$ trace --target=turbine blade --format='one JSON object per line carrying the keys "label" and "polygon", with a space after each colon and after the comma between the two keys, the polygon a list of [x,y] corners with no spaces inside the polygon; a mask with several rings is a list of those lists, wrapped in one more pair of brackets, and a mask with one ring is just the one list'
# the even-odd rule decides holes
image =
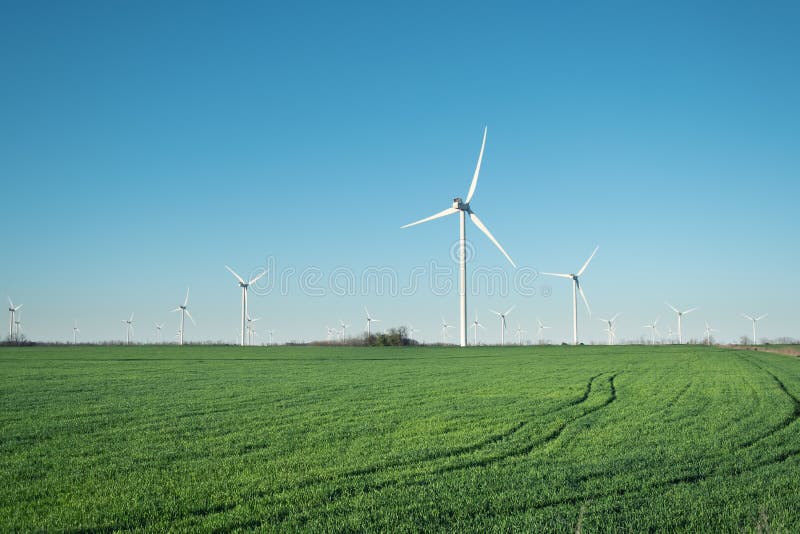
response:
{"label": "turbine blade", "polygon": [[241,284],[245,284],[244,280],[234,271],[228,266],[226,264],[225,267],[229,272],[231,272]]}
{"label": "turbine blade", "polygon": [[692,308],[683,312],[683,315],[685,315],[692,312],[697,310],[699,308],[695,307],[693,308]]}
{"label": "turbine blade", "polygon": [[551,276],[560,277],[570,279],[572,279],[572,276],[568,274],[556,273],[543,272],[539,274],[541,274]]}
{"label": "turbine blade", "polygon": [[458,209],[451,207],[444,210],[426,218],[417,221],[403,226],[400,228],[403,229],[420,224],[456,213],[459,211]]}
{"label": "turbine blade", "polygon": [[757,321],[761,320],[767,317],[768,315],[769,314],[765,314],[755,319]]}
{"label": "turbine blade", "polygon": [[580,270],[578,271],[577,276],[581,276],[586,269],[598,250],[599,248],[599,244],[594,250],[590,257],[587,260]]}
{"label": "turbine blade", "polygon": [[190,319],[195,326],[196,326],[196,323],[189,311],[187,308],[185,311],[186,314]]}
{"label": "turbine blade", "polygon": [[183,305],[185,308],[188,304],[189,296],[189,288],[187,288],[187,290],[185,300]]}
{"label": "turbine blade", "polygon": [[496,246],[508,260],[515,269],[516,265],[514,262],[487,228],[474,212],[469,211],[468,213],[471,220]]}
{"label": "turbine blade", "polygon": [[512,305],[505,313],[504,315],[507,316],[514,310],[515,306],[516,305]]}
{"label": "turbine blade", "polygon": [[265,275],[267,274],[267,270],[265,268],[260,274],[253,278],[248,282],[248,285],[253,284]]}
{"label": "turbine blade", "polygon": [[494,314],[498,316],[502,316],[502,314],[494,310],[490,309],[489,311]]}
{"label": "turbine blade", "polygon": [[741,315],[745,318],[752,321],[754,320],[754,318],[746,314],[742,313]]}
{"label": "turbine blade", "polygon": [[577,283],[578,289],[587,309],[589,315],[591,318],[591,310],[589,305],[588,300],[584,292],[580,283]]}
{"label": "turbine blade", "polygon": [[617,313],[617,314],[613,316],[610,320],[612,323],[619,317],[621,313]]}
{"label": "turbine blade", "polygon": [[481,148],[479,156],[471,185],[465,201],[468,205],[471,200],[475,192],[477,184],[484,151],[488,127],[485,127],[483,139]]}
{"label": "turbine blade", "polygon": [[678,310],[669,303],[667,302],[665,302],[666,305],[676,313],[681,313]]}

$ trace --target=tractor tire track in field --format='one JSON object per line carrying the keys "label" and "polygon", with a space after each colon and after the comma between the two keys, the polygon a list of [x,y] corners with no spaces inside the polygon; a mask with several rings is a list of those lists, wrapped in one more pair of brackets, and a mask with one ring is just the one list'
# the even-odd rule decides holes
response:
{"label": "tractor tire track in field", "polygon": [[[335,475],[330,478],[314,478],[301,483],[297,487],[299,489],[339,479],[344,479],[370,475],[393,469],[421,464],[470,454],[492,445],[510,438],[530,422],[525,420],[514,425],[506,431],[498,434],[491,435],[478,442],[464,446],[446,449],[442,451],[430,453],[418,458],[410,459],[402,459],[348,471]],[[589,378],[581,396],[536,417],[542,417],[552,415],[564,410],[584,403],[588,398],[595,380],[605,373],[600,373]]]}
{"label": "tractor tire track in field", "polygon": [[741,354],[736,354],[741,358],[755,367],[769,375],[784,394],[789,397],[793,404],[793,409],[792,413],[788,415],[777,425],[758,436],[742,444],[742,448],[746,449],[752,447],[757,443],[764,440],[788,427],[800,419],[800,400],[786,388],[785,384],[773,373],[768,369],[746,357]]}

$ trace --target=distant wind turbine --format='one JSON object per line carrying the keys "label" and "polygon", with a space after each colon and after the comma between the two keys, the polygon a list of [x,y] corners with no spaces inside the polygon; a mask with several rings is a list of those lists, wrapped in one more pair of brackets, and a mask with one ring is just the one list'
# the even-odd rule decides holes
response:
{"label": "distant wind turbine", "polygon": [[126,325],[126,345],[129,344],[132,338],[133,328],[133,323],[134,313],[132,313],[129,319],[121,321]]}
{"label": "distant wind turbine", "polygon": [[649,324],[643,325],[643,328],[650,328],[651,330],[651,344],[655,346],[655,336],[660,334],[657,328],[657,324],[660,319],[660,315],[654,322]]}
{"label": "distant wind turbine", "polygon": [[717,331],[709,326],[709,324],[706,320],[705,325],[706,342],[710,347],[711,343],[711,333]]}
{"label": "distant wind turbine", "polygon": [[73,332],[73,345],[77,344],[77,334],[80,333],[78,326],[77,320],[74,321]]}
{"label": "distant wind turbine", "polygon": [[154,323],[156,330],[156,342],[160,344],[161,342],[161,331],[163,327],[163,324]]}
{"label": "distant wind turbine", "polygon": [[248,345],[252,345],[253,338],[255,334],[254,329],[254,323],[262,319],[260,317],[256,318],[251,318],[249,315],[246,317],[247,325]]}
{"label": "distant wind turbine", "polygon": [[241,345],[243,346],[246,344],[245,339],[246,322],[248,314],[247,305],[247,297],[248,287],[253,284],[266,274],[267,271],[265,270],[247,282],[227,265],[224,266],[237,280],[242,290],[241,336]]}
{"label": "distant wind turbine", "polygon": [[550,327],[552,326],[547,326],[543,324],[541,320],[537,318],[538,326],[538,342],[541,346],[542,342],[542,338],[543,330],[552,328]]}
{"label": "distant wind turbine", "polygon": [[326,326],[327,334],[327,341],[331,342],[332,337],[338,333],[336,329]]}
{"label": "distant wind turbine", "polygon": [[485,329],[485,327],[481,324],[479,322],[477,312],[475,318],[470,327],[474,329],[474,345],[477,346],[478,344],[477,332],[479,327],[480,328]]}
{"label": "distant wind turbine", "polygon": [[15,337],[14,333],[15,323],[15,314],[24,306],[21,304],[16,307],[8,296],[9,306],[8,310],[10,314],[9,331],[9,339],[13,341]]}
{"label": "distant wind turbine", "polygon": [[447,324],[444,318],[442,318],[442,343],[445,344],[447,343],[448,333],[448,329],[452,328],[456,328],[454,326],[450,325]]}
{"label": "distant wind turbine", "polygon": [[472,210],[470,204],[476,189],[486,141],[487,128],[485,128],[482,144],[472,182],[465,201],[458,197],[453,199],[452,206],[434,215],[401,227],[406,228],[443,217],[458,213],[460,218],[459,251],[458,255],[459,261],[459,286],[460,308],[459,316],[460,332],[459,336],[460,346],[465,347],[467,343],[467,314],[466,291],[466,250],[465,221],[467,216],[495,245],[515,268],[517,266],[484,224]]}
{"label": "distant wind turbine", "polygon": [[758,317],[750,316],[746,314],[742,313],[741,315],[752,322],[753,336],[753,344],[758,345],[756,334],[756,323],[761,320],[767,317],[769,314],[765,314]]}
{"label": "distant wind turbine", "polygon": [[414,334],[418,332],[421,332],[422,330],[414,328],[413,325],[409,325],[409,329],[408,330],[409,334],[409,338],[413,340],[414,338]]}
{"label": "distant wind turbine", "polygon": [[179,345],[183,346],[183,338],[185,330],[185,316],[189,317],[193,324],[197,325],[196,324],[188,309],[189,289],[187,288],[186,296],[184,303],[172,311],[181,313],[180,326],[180,332]]}
{"label": "distant wind turbine", "polygon": [[374,322],[380,322],[380,320],[371,317],[369,312],[366,306],[364,308],[366,315],[367,337],[370,338],[371,336],[371,323]]}
{"label": "distant wind turbine", "polygon": [[516,306],[512,305],[505,313],[498,312],[494,310],[488,310],[492,313],[496,315],[500,318],[501,334],[501,346],[504,346],[504,334],[507,327],[507,318]]}
{"label": "distant wind turbine", "polygon": [[521,327],[521,326],[518,322],[518,326],[515,333],[517,340],[518,345],[521,345],[521,338],[522,334],[528,332]]}
{"label": "distant wind turbine", "polygon": [[678,343],[682,345],[682,316],[690,313],[697,310],[697,307],[691,308],[685,311],[680,311],[668,303],[665,304],[677,314],[678,324]]}
{"label": "distant wind turbine", "polygon": [[274,331],[271,329],[267,330],[267,331],[269,338],[269,345],[272,345],[273,343],[273,339]]}
{"label": "distant wind turbine", "polygon": [[579,278],[584,272],[600,247],[598,245],[593,252],[581,268],[576,274],[550,273],[541,273],[545,275],[553,276],[571,279],[573,283],[573,344],[577,346],[578,342],[577,302],[577,293],[579,292],[585,304],[588,313],[591,318],[591,310],[587,299],[580,284]]}
{"label": "distant wind turbine", "polygon": [[609,333],[608,338],[608,345],[613,345],[615,338],[615,327],[614,323],[620,314],[618,313],[610,319],[598,319],[602,322],[607,323],[607,328],[603,331],[607,331]]}
{"label": "distant wind turbine", "polygon": [[339,321],[341,330],[340,329],[341,340],[343,343],[346,339],[346,329],[350,327],[352,325],[348,323],[345,323],[345,322],[341,320]]}

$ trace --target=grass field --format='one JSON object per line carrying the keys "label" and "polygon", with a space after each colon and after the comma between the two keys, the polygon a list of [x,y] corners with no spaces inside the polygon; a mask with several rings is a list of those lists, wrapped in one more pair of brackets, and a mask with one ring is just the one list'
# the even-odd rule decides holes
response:
{"label": "grass field", "polygon": [[666,530],[723,531],[800,531],[800,359],[791,356],[697,347],[573,347],[363,349],[327,347],[266,348],[158,347],[0,348],[0,531],[220,530],[407,531],[432,530],[570,532]]}

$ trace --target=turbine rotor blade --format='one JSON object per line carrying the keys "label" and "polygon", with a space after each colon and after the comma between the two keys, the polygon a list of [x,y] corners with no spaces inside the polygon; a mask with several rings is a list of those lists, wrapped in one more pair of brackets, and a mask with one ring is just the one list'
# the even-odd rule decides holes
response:
{"label": "turbine rotor blade", "polygon": [[669,303],[667,302],[665,302],[666,305],[676,313],[680,314],[680,312],[674,307]]}
{"label": "turbine rotor blade", "polygon": [[582,275],[595,255],[599,248],[599,245],[598,245],[582,267],[578,272],[577,275],[578,276]]}
{"label": "turbine rotor blade", "polygon": [[245,282],[236,272],[232,270],[229,266],[225,265],[225,268],[235,276],[238,281],[242,284],[245,284]]}
{"label": "turbine rotor blade", "polygon": [[516,305],[512,305],[505,313],[504,315],[507,316],[514,310],[515,306]]}
{"label": "turbine rotor blade", "polygon": [[587,309],[587,311],[590,317],[591,317],[591,310],[589,305],[588,300],[584,292],[580,283],[576,283],[580,294],[584,302]]}
{"label": "turbine rotor blade", "polygon": [[489,127],[485,127],[483,139],[481,148],[479,156],[471,185],[468,193],[465,200],[466,203],[469,204],[475,192],[477,184],[483,156],[485,145],[488,128]]}
{"label": "turbine rotor blade", "polygon": [[699,308],[695,307],[694,308],[690,308],[690,309],[683,312],[683,315],[685,315],[697,310]]}
{"label": "turbine rotor blade", "polygon": [[190,319],[195,326],[196,326],[196,323],[189,311],[187,308],[185,311],[186,314]]}
{"label": "turbine rotor blade", "polygon": [[494,237],[488,229],[473,211],[469,211],[468,213],[471,220],[496,246],[508,260],[512,265],[515,269],[517,267],[515,263]]}
{"label": "turbine rotor blade", "polygon": [[755,319],[757,321],[761,320],[767,317],[768,315],[769,314],[765,314]]}
{"label": "turbine rotor blade", "polygon": [[459,211],[458,209],[451,207],[426,218],[417,221],[403,226],[400,228],[402,229],[408,228],[420,224],[456,213]]}
{"label": "turbine rotor blade", "polygon": [[539,274],[545,275],[559,277],[570,279],[572,279],[572,276],[568,274],[556,273],[542,272]]}
{"label": "turbine rotor blade", "polygon": [[265,275],[267,274],[267,270],[265,268],[260,274],[253,278],[248,282],[248,285],[253,284]]}
{"label": "turbine rotor blade", "polygon": [[185,308],[188,304],[189,296],[189,288],[187,288],[187,290],[185,300],[183,305]]}

